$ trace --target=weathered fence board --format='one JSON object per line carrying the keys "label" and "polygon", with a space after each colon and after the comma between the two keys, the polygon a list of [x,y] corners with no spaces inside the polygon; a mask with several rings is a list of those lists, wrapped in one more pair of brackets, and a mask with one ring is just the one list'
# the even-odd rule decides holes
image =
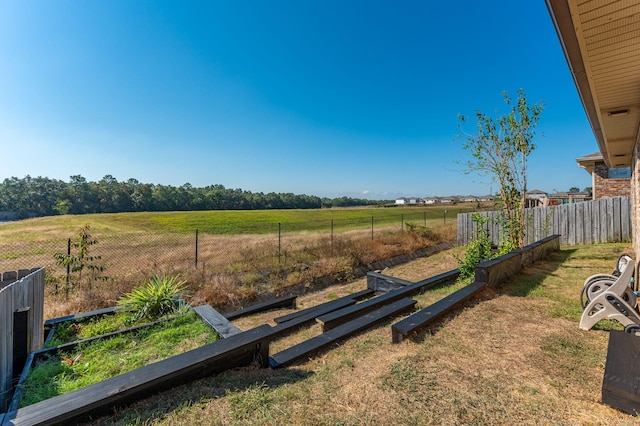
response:
{"label": "weathered fence board", "polygon": [[[591,201],[555,206],[527,209],[525,222],[526,230],[525,245],[552,235],[557,234],[561,235],[561,245],[594,244],[608,242],[631,242],[631,204],[630,197],[615,197]],[[484,228],[488,230],[493,243],[500,244],[501,226],[501,212],[494,211],[478,213],[466,213],[458,215],[458,244],[467,245],[475,237],[477,224],[471,220],[474,214],[479,214],[489,219]]]}
{"label": "weathered fence board", "polygon": [[26,343],[27,352],[40,349],[43,342],[44,330],[43,316],[45,272],[43,267],[28,274],[20,270],[17,275],[20,279],[0,289],[0,413],[6,409],[10,400],[13,377],[21,371],[14,371],[23,366],[13,366],[14,354],[14,318],[17,311],[26,312],[26,327],[28,331],[28,336],[20,336]]}

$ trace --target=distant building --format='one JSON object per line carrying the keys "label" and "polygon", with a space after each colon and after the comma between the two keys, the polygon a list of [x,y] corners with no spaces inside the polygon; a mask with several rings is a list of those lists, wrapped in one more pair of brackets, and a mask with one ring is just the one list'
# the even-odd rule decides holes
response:
{"label": "distant building", "polygon": [[468,196],[460,196],[459,199],[460,201],[465,202],[477,202],[478,200],[479,199],[475,196],[471,195],[466,195]]}
{"label": "distant building", "polygon": [[478,197],[478,201],[485,202],[491,202],[495,201],[495,196],[491,195],[486,195],[484,196],[480,196]]}
{"label": "distant building", "polygon": [[630,167],[608,167],[605,163],[604,158],[600,152],[597,152],[583,157],[577,158],[578,165],[586,170],[592,177],[592,199],[598,199],[619,196],[630,196],[631,192],[631,171]]}
{"label": "distant building", "polygon": [[571,204],[573,203],[592,200],[591,194],[587,192],[559,192],[549,195],[549,205]]}
{"label": "distant building", "polygon": [[543,191],[535,189],[537,190],[528,191],[526,195],[525,203],[525,207],[529,208],[533,207],[537,207],[544,206],[548,205],[549,199],[549,194]]}
{"label": "distant building", "polygon": [[418,198],[414,197],[407,198],[405,197],[401,197],[395,200],[395,205],[414,205],[418,204]]}
{"label": "distant building", "polygon": [[459,201],[459,198],[455,196],[449,196],[445,197],[442,197],[441,199],[441,203],[455,203]]}
{"label": "distant building", "polygon": [[402,205],[407,204],[407,199],[404,197],[400,197],[395,200],[395,204],[398,205]]}
{"label": "distant building", "polygon": [[440,203],[440,198],[438,197],[425,197],[421,199],[424,204],[431,205],[435,204]]}

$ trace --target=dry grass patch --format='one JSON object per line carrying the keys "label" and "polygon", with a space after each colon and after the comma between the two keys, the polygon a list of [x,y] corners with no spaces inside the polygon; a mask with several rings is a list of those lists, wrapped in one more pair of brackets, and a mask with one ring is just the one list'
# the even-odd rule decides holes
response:
{"label": "dry grass patch", "polygon": [[[584,425],[637,424],[636,419],[599,403],[610,323],[603,322],[599,330],[579,331],[575,309],[584,279],[593,273],[612,271],[617,255],[629,250],[628,246],[615,244],[568,248],[550,256],[548,260],[525,270],[523,274],[441,322],[436,332],[396,345],[391,344],[389,323],[352,338],[293,368],[278,370],[249,368],[226,372],[147,399],[102,420],[98,424],[153,424],[176,425],[206,424],[305,425],[385,425],[396,424],[441,425],[475,424]],[[391,275],[415,281],[451,269],[455,262],[450,254],[441,254],[385,271]],[[365,288],[365,279],[334,287],[300,297],[300,306],[305,307]],[[274,343],[272,353],[311,336],[319,331],[313,327]],[[236,321],[242,330],[268,321],[291,310],[283,310]],[[426,303],[429,295],[425,293],[419,297]]]}
{"label": "dry grass patch", "polygon": [[199,240],[197,269],[194,262],[195,238],[181,234],[120,234],[100,237],[97,244],[91,246],[90,255],[96,257],[95,263],[105,268],[100,274],[105,280],[88,281],[86,273],[80,280],[77,273],[71,274],[70,289],[66,286],[65,268],[56,264],[53,252],[66,253],[66,245],[41,246],[27,257],[23,253],[19,259],[22,263],[45,266],[47,270],[47,294],[45,317],[50,318],[79,312],[77,307],[89,302],[81,311],[109,306],[123,293],[129,291],[150,276],[177,276],[188,282],[189,301],[195,305],[205,303],[232,309],[267,294],[281,295],[292,291],[298,293],[308,289],[322,287],[326,276],[344,282],[354,279],[355,268],[380,260],[432,246],[450,237],[454,228],[446,227],[425,237],[407,233],[403,236],[382,233],[372,242],[370,235],[361,231],[347,231],[332,239],[316,233],[304,233],[285,236],[280,249],[273,236],[255,235],[219,236],[201,235]]}

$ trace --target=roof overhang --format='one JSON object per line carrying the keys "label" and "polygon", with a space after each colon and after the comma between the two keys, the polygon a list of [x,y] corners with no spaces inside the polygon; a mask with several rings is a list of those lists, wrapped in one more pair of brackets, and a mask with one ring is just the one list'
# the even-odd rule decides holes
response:
{"label": "roof overhang", "polygon": [[640,4],[637,0],[545,0],[555,26],[572,75],[604,160],[608,167],[625,167],[631,164],[633,149],[637,139],[640,115]]}
{"label": "roof overhang", "polygon": [[576,159],[578,165],[586,170],[590,175],[594,172],[596,165],[600,163],[600,164],[604,163],[604,159],[600,151],[595,153],[591,154]]}

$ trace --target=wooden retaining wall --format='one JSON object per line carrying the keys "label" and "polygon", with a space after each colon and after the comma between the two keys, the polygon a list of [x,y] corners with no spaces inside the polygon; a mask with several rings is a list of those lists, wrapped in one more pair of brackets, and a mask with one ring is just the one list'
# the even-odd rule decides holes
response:
{"label": "wooden retaining wall", "polygon": [[[631,202],[630,197],[614,197],[590,201],[554,206],[527,209],[525,244],[529,244],[555,234],[561,235],[560,243],[564,245],[593,244],[611,242],[631,242]],[[457,238],[458,244],[467,245],[473,238],[476,225],[472,219],[473,214],[479,214],[490,218],[485,227],[489,232],[493,243],[498,245],[501,231],[500,220],[501,211],[473,213],[457,214]]]}
{"label": "wooden retaining wall", "polygon": [[[7,408],[10,400],[13,380],[15,373],[19,376],[22,366],[16,366],[14,370],[14,357],[18,356],[17,363],[24,362],[19,355],[25,351],[24,355],[41,348],[43,343],[44,327],[43,317],[45,273],[44,268],[29,271],[28,275],[24,271],[11,273],[3,273],[2,278],[23,275],[18,281],[11,279],[11,283],[4,286],[0,289],[0,412],[4,412]],[[24,331],[19,335],[14,335],[14,326]],[[18,346],[20,354],[14,352],[14,345]],[[17,324],[18,320],[22,324]]]}

